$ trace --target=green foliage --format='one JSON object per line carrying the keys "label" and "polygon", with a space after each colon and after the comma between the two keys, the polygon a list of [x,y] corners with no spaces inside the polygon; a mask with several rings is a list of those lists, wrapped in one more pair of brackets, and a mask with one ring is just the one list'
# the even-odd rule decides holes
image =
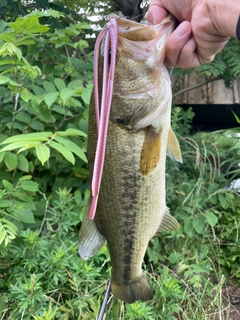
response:
{"label": "green foliage", "polygon": [[86,177],[87,172],[84,166],[87,161],[86,155],[87,109],[92,89],[92,55],[84,53],[87,43],[85,39],[85,31],[89,29],[88,25],[81,23],[72,24],[64,29],[51,29],[40,22],[41,17],[52,17],[61,19],[62,15],[55,11],[34,11],[28,15],[18,18],[13,22],[6,23],[1,19],[0,52],[0,94],[1,113],[0,138],[1,143],[0,156],[0,168],[2,179],[0,184],[1,192],[0,226],[1,232],[0,242],[6,245],[17,236],[17,231],[23,229],[25,224],[36,224],[36,228],[40,222],[38,212],[43,212],[45,204],[42,195],[47,195],[50,189],[56,190],[62,185],[62,181],[67,179],[66,185],[75,188],[81,184],[75,176],[79,174]]}
{"label": "green foliage", "polygon": [[[0,319],[65,319],[96,319],[108,279],[111,273],[109,254],[105,246],[90,261],[82,261],[77,254],[77,237],[79,225],[89,198],[85,152],[89,102],[92,89],[92,41],[90,36],[93,32],[85,20],[85,14],[79,15],[80,9],[89,8],[88,13],[94,12],[97,3],[87,2],[37,0],[36,2],[5,0],[0,5],[0,132],[0,174]],[[240,261],[239,219],[240,203],[238,190],[231,189],[233,179],[239,178],[239,139],[234,132],[226,132],[189,136],[193,114],[190,108],[186,113],[178,107],[173,107],[172,125],[180,140],[184,161],[182,165],[167,159],[167,202],[172,214],[176,217],[181,226],[179,231],[165,233],[151,240],[143,266],[154,291],[154,300],[127,305],[110,296],[106,313],[107,319],[173,319],[200,320],[224,318],[222,288],[231,276],[238,282],[240,277],[239,265]],[[239,46],[233,39],[212,64],[200,67],[199,72],[212,76],[224,77],[227,84],[238,74]],[[102,13],[111,9],[104,1],[98,6]],[[240,115],[234,115],[237,121]],[[44,10],[35,11],[36,7]]]}
{"label": "green foliage", "polygon": [[[49,317],[56,313],[57,318],[62,319],[72,315],[72,319],[82,319],[78,316],[82,314],[90,315],[95,313],[89,311],[92,298],[88,299],[89,294],[97,294],[102,291],[100,279],[102,279],[101,271],[107,257],[106,248],[99,253],[95,265],[93,262],[87,263],[83,261],[76,255],[77,249],[77,235],[74,229],[79,220],[79,203],[85,206],[89,196],[87,191],[82,201],[79,201],[79,193],[77,190],[74,195],[65,189],[58,191],[58,197],[46,204],[46,210],[40,226],[35,231],[28,228],[20,232],[17,239],[9,244],[8,248],[8,256],[4,255],[5,250],[3,246],[0,251],[1,257],[1,272],[5,274],[5,280],[0,281],[0,288],[1,296],[9,307],[5,314],[8,319],[18,319],[22,317],[25,319],[32,319],[33,315],[37,319],[45,314]],[[9,268],[9,262],[11,259],[11,268]],[[96,307],[95,314],[99,310]]]}

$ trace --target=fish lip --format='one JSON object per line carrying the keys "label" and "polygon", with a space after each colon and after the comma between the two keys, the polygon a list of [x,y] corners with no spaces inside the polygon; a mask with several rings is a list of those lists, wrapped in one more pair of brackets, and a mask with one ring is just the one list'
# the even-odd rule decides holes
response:
{"label": "fish lip", "polygon": [[117,16],[116,14],[112,14],[108,16],[110,17],[108,18],[114,18],[116,21],[118,25],[119,35],[119,37],[124,38],[124,39],[136,42],[141,41],[145,42],[153,40],[157,37],[159,37],[159,34],[164,33],[166,28],[169,28],[168,35],[173,31],[175,24],[176,19],[175,19],[173,15],[170,14],[165,18],[159,24],[155,25],[146,24],[142,24],[132,20],[127,19],[123,17]]}

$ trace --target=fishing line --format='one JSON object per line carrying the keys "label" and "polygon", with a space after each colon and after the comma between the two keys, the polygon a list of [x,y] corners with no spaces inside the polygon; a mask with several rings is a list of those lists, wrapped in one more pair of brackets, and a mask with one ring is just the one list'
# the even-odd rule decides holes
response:
{"label": "fishing line", "polygon": [[170,77],[171,81],[172,80],[174,68],[174,67],[173,65],[170,69],[169,73]]}
{"label": "fishing line", "polygon": [[110,277],[105,293],[104,298],[102,302],[100,310],[98,316],[97,320],[102,320],[104,316],[105,311],[107,304],[107,303],[110,293],[111,277]]}

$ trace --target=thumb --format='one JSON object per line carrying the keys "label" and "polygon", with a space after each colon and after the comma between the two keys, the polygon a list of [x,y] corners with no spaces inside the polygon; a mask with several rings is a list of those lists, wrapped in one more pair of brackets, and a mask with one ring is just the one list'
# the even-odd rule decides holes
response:
{"label": "thumb", "polygon": [[157,5],[151,4],[147,13],[147,19],[149,23],[154,25],[160,23],[167,15],[167,11],[164,9]]}

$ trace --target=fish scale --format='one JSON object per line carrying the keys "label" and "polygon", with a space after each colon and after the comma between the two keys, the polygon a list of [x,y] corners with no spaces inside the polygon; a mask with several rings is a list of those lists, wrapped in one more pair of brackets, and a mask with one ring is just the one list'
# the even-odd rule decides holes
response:
{"label": "fish scale", "polygon": [[[173,22],[171,18],[167,18],[158,26],[144,26],[132,21],[122,19],[116,20],[119,24],[119,36],[113,93],[106,145],[105,159],[96,213],[94,220],[88,220],[88,205],[81,227],[79,241],[79,252],[82,259],[87,259],[95,254],[107,239],[112,267],[112,273],[111,290],[114,296],[128,303],[132,303],[138,300],[145,301],[152,299],[153,293],[143,272],[141,266],[150,239],[159,232],[179,228],[178,222],[170,215],[166,205],[165,178],[165,165],[167,152],[173,159],[181,162],[181,154],[177,140],[170,126],[171,108],[171,85],[168,72],[163,63],[164,44],[173,27]],[[98,136],[97,133],[94,104],[92,98],[89,120],[88,151],[89,169],[92,174]],[[134,42],[134,31],[138,40]],[[130,31],[130,41],[126,30]],[[143,39],[141,42],[141,32],[143,32]],[[147,43],[143,42],[147,37]]]}

